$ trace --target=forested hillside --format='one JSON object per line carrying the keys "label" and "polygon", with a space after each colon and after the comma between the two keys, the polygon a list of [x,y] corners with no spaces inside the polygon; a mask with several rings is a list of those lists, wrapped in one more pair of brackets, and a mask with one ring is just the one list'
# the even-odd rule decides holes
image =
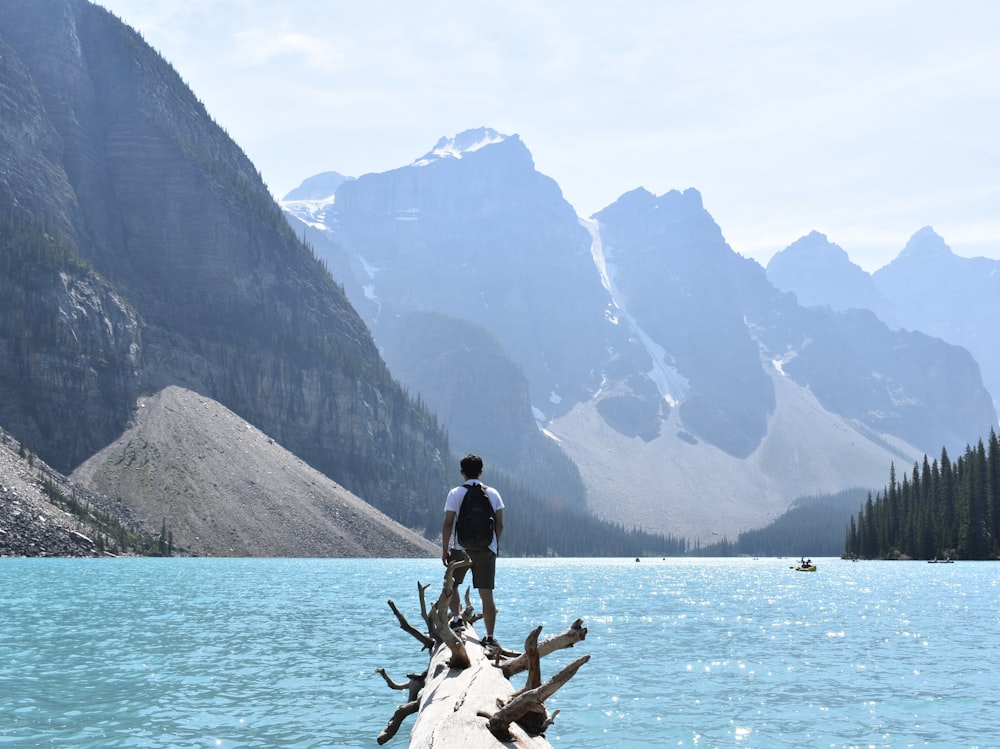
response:
{"label": "forested hillside", "polygon": [[868,490],[856,487],[833,495],[808,496],[797,499],[786,512],[765,527],[741,532],[735,541],[724,541],[691,551],[697,556],[801,556],[816,557],[841,555],[843,547],[843,531],[850,519],[864,503]]}
{"label": "forested hillside", "polygon": [[855,520],[852,516],[846,539],[845,554],[852,557],[869,559],[890,558],[987,560],[1000,557],[1000,446],[995,430],[991,430],[987,445],[981,439],[975,447],[967,446],[964,455],[953,463],[943,448],[939,460],[929,461],[926,456],[921,464],[914,464],[911,474],[898,481],[893,467],[890,474],[888,487],[874,497],[870,495]]}
{"label": "forested hillside", "polygon": [[645,556],[681,556],[692,546],[688,540],[668,534],[653,533],[596,518],[581,507],[573,507],[537,492],[523,482],[501,470],[491,470],[489,483],[500,491],[510,509],[505,512],[505,527],[501,552],[504,556],[620,556],[624,557]]}

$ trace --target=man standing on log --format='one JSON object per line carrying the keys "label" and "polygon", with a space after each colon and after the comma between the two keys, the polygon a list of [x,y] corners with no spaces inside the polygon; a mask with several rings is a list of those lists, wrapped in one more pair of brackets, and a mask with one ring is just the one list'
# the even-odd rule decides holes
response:
{"label": "man standing on log", "polygon": [[[460,466],[465,483],[452,489],[447,496],[442,536],[442,560],[446,567],[450,562],[461,561],[467,553],[472,562],[472,580],[481,598],[486,635],[482,642],[484,648],[498,647],[494,634],[497,611],[493,595],[499,540],[503,530],[503,502],[499,492],[480,481],[483,470],[483,461],[478,455],[470,454],[461,459]],[[493,522],[492,539],[488,533],[480,545],[466,537],[464,546],[460,539],[462,531],[453,534],[467,494],[471,491],[478,495],[481,486],[488,498]],[[459,629],[464,626],[460,617],[461,607],[459,589],[468,568],[464,568],[455,572],[453,593],[450,602],[453,628]]]}

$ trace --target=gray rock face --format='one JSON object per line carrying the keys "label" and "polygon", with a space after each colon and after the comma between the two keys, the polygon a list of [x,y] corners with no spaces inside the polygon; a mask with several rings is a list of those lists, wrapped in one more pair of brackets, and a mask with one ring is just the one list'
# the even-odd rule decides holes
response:
{"label": "gray rock face", "polygon": [[797,241],[776,255],[768,265],[768,278],[781,289],[794,292],[802,304],[826,306],[834,310],[870,309],[891,328],[917,331],[967,349],[980,367],[983,383],[996,403],[1000,402],[1000,346],[994,322],[1000,312],[1000,261],[983,258],[964,258],[954,255],[944,240],[931,227],[924,227],[915,233],[892,262],[870,275],[851,262],[846,252],[815,232]]}
{"label": "gray rock face", "polygon": [[891,304],[882,294],[870,275],[852,262],[844,249],[828,240],[827,236],[814,231],[775,254],[767,266],[767,279],[780,290],[794,293],[802,306],[824,306],[836,311],[845,311],[849,309],[870,309],[887,324],[892,324],[894,320]]}
{"label": "gray rock face", "polygon": [[996,404],[1000,403],[1000,336],[997,331],[996,321],[1000,316],[1000,261],[986,258],[964,258],[954,255],[944,240],[928,226],[913,235],[898,257],[871,275],[880,292],[892,303],[895,322],[904,328],[921,331],[965,348],[973,355],[980,367],[983,381]]}
{"label": "gray rock face", "polygon": [[643,190],[635,190],[594,216],[599,222],[606,261],[614,266],[615,281],[623,303],[640,328],[668,353],[672,364],[687,380],[688,391],[676,399],[687,431],[735,456],[746,457],[758,446],[766,430],[766,419],[775,406],[773,388],[762,368],[759,347],[745,321],[744,291],[738,275],[739,259],[727,246],[719,228],[703,207],[698,191],[673,192],[657,197]]}
{"label": "gray rock face", "polygon": [[310,250],[294,236],[250,161],[211,118],[175,72],[131,30],[101,8],[79,0],[44,0],[0,5],[0,76],[4,106],[0,107],[0,233],[6,248],[0,280],[0,387],[0,422],[64,473],[119,435],[130,419],[138,397],[177,383],[219,401],[355,492],[418,528],[430,519],[425,497],[445,484],[446,438],[392,379],[361,319]]}
{"label": "gray rock face", "polygon": [[78,488],[35,456],[30,454],[8,434],[0,428],[0,557],[92,557],[105,556],[95,541],[95,530],[52,502],[44,487],[46,481],[64,497],[74,495]]}
{"label": "gray rock face", "polygon": [[464,154],[461,158],[425,156],[414,164],[385,173],[365,175],[340,187],[325,219],[333,238],[354,258],[353,267],[374,305],[365,316],[377,337],[379,325],[393,315],[413,310],[432,311],[472,323],[488,330],[525,370],[534,405],[551,414],[565,411],[599,385],[600,373],[592,368],[609,346],[620,345],[621,333],[604,317],[608,298],[594,270],[589,237],[553,180],[535,171],[529,151],[515,135]]}

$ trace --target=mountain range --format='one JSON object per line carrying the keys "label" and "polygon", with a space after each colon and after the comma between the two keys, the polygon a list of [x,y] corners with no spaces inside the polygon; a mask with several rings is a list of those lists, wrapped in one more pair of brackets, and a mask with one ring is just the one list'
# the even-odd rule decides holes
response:
{"label": "mountain range", "polygon": [[773,284],[764,268],[732,251],[694,188],[656,196],[639,187],[590,218],[578,217],[553,181],[535,170],[531,154],[520,138],[480,127],[440,141],[428,153],[393,171],[338,180],[333,190],[316,177],[281,201],[290,222],[326,262],[367,324],[392,371],[440,417],[456,445],[478,445],[510,469],[547,486],[559,480],[521,456],[537,456],[538,434],[555,443],[581,474],[583,495],[569,495],[603,517],[648,529],[704,539],[760,525],[783,511],[796,496],[884,484],[891,464],[963,446],[995,424],[996,411],[969,351],[927,333],[892,328],[860,304],[835,309],[799,303],[795,295]]}
{"label": "mountain range", "polygon": [[[184,532],[178,543],[199,553],[278,554],[297,538],[314,539],[316,523],[337,523],[340,492],[359,498],[407,529],[433,539],[445,490],[458,479],[455,455],[478,451],[509,502],[512,548],[524,553],[572,553],[582,535],[563,537],[585,513],[615,524],[586,526],[595,537],[631,527],[702,541],[757,526],[782,513],[796,497],[884,484],[891,464],[973,441],[996,423],[996,411],[970,350],[922,331],[893,327],[866,309],[810,305],[769,278],[770,271],[732,251],[694,188],[656,196],[639,187],[592,217],[578,217],[554,180],[538,172],[522,139],[483,127],[444,138],[407,166],[351,178],[332,172],[317,173],[277,205],[254,166],[165,61],[115,16],[84,0],[0,4],[0,426],[52,466],[91,490],[128,504],[154,535],[165,524]],[[252,466],[288,465],[295,458],[299,498],[288,500]],[[288,516],[272,527],[260,517]]]}
{"label": "mountain range", "polygon": [[839,311],[855,308],[872,310],[892,328],[918,330],[966,348],[979,364],[984,384],[997,405],[1000,400],[1000,349],[995,321],[1000,317],[1000,261],[982,257],[968,258],[957,256],[931,226],[916,231],[894,261],[870,274],[852,262],[846,252],[822,234],[813,231],[774,256],[767,266],[768,279],[778,288],[795,293],[801,305],[822,306]]}

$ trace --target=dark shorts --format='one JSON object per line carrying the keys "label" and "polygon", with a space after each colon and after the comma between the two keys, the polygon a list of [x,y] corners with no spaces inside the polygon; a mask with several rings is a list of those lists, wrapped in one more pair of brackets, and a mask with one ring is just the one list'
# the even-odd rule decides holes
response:
{"label": "dark shorts", "polygon": [[[451,549],[450,562],[462,560],[467,553],[473,563],[471,568],[473,585],[476,589],[494,589],[495,582],[496,556],[491,550],[469,550]],[[456,586],[462,583],[469,568],[464,568],[455,572],[453,578]]]}

